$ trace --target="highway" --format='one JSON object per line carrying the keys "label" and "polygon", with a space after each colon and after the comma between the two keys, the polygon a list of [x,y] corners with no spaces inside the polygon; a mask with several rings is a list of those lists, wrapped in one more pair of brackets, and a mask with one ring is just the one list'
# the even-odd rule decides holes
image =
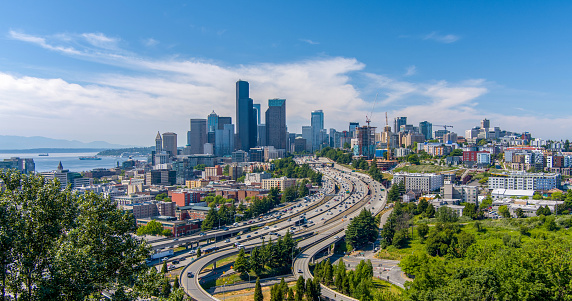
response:
{"label": "highway", "polygon": [[[323,245],[328,246],[333,242],[343,237],[343,231],[351,218],[355,217],[364,208],[377,211],[383,209],[384,199],[381,195],[382,191],[381,185],[362,175],[357,176],[345,168],[337,166],[337,168],[323,167],[315,167],[324,174],[324,179],[330,179],[330,183],[335,183],[341,188],[338,194],[305,213],[299,212],[293,212],[288,219],[283,218],[274,225],[265,229],[258,230],[256,234],[241,241],[247,251],[262,244],[261,236],[266,236],[270,232],[276,232],[283,235],[288,231],[292,231],[294,236],[305,238],[298,243],[298,247],[305,250],[303,254],[311,255],[308,260],[321,250]],[[181,273],[181,283],[186,292],[195,300],[217,300],[201,287],[199,283],[201,277],[200,272],[209,264],[238,253],[238,249],[230,247],[231,243],[226,243],[229,245],[220,244],[221,250],[201,257],[185,267]],[[303,215],[307,219],[308,228],[294,227],[293,223]],[[320,249],[313,253],[306,253],[315,251],[313,246],[317,244]],[[188,271],[192,273],[193,277],[187,278]],[[340,172],[338,168],[345,171]]]}

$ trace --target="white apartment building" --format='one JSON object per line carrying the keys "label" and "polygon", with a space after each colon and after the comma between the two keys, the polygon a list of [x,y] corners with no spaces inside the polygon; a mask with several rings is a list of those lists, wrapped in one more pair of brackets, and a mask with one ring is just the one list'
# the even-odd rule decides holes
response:
{"label": "white apartment building", "polygon": [[270,190],[270,189],[275,187],[279,187],[281,191],[283,191],[287,188],[296,185],[296,179],[291,179],[284,177],[279,178],[263,179],[262,178],[261,183],[262,189],[266,189]]}
{"label": "white apartment building", "polygon": [[560,185],[561,179],[560,174],[550,173],[551,174],[539,173],[514,172],[510,173],[505,173],[493,174],[489,177],[488,186],[489,189],[509,189],[532,190],[548,190],[556,188]]}
{"label": "white apartment building", "polygon": [[443,186],[444,182],[444,176],[442,175],[426,173],[427,174],[419,173],[397,173],[393,176],[392,185],[398,184],[404,181],[405,185],[405,190],[407,191],[411,190],[417,192],[427,192],[436,190]]}
{"label": "white apartment building", "polygon": [[482,152],[484,153],[477,153],[477,164],[489,165],[491,162],[491,158],[490,153]]}

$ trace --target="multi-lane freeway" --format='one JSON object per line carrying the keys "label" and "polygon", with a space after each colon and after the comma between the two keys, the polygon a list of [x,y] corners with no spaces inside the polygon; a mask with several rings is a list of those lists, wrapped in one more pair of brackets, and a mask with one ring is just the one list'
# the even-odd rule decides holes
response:
{"label": "multi-lane freeway", "polygon": [[[238,253],[238,248],[233,247],[235,242],[244,246],[246,252],[257,246],[261,245],[264,239],[267,241],[271,235],[282,236],[289,230],[295,238],[301,238],[297,246],[303,251],[294,259],[293,270],[295,275],[302,275],[306,278],[312,278],[308,265],[315,255],[337,241],[343,239],[345,230],[351,219],[358,215],[362,208],[376,213],[382,210],[385,205],[384,189],[381,185],[365,175],[357,174],[343,167],[336,164],[332,167],[325,166],[321,163],[331,163],[325,159],[317,161],[307,158],[297,159],[298,163],[311,163],[315,169],[323,173],[325,183],[320,193],[314,196],[309,200],[303,200],[293,205],[297,210],[289,210],[289,216],[281,216],[270,225],[271,220],[259,221],[268,224],[247,237],[235,238],[219,244],[220,249],[213,253],[205,255],[187,265],[181,272],[180,279],[183,289],[195,300],[217,300],[203,289],[200,285],[201,278],[206,276],[200,272],[210,264]],[[328,289],[322,289],[323,295],[333,300],[352,300],[340,298],[338,293],[332,292],[330,297]],[[306,227],[297,226],[295,222],[301,218],[306,219]],[[230,235],[229,231],[218,231],[217,235]],[[339,192],[334,195],[334,186],[339,187]],[[215,235],[210,233],[211,237]],[[253,224],[244,227],[249,227]]]}

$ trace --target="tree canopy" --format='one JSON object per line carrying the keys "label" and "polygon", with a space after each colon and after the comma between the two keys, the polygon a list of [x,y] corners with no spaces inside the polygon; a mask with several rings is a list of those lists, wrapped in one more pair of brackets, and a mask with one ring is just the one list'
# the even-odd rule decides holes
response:
{"label": "tree canopy", "polygon": [[114,202],[91,192],[82,195],[72,192],[69,187],[61,191],[59,181],[45,181],[40,175],[22,175],[12,170],[0,170],[0,178],[5,184],[6,189],[0,193],[0,261],[12,263],[2,265],[1,271],[4,282],[2,293],[8,292],[22,300],[82,300],[105,289],[121,288],[138,280],[138,275],[147,271],[145,261],[150,251],[148,247],[130,234],[135,231],[133,215],[117,208]]}

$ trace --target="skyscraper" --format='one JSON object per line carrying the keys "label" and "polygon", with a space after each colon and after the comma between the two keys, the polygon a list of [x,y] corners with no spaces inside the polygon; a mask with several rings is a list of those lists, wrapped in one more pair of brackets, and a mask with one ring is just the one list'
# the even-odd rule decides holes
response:
{"label": "skyscraper", "polygon": [[483,129],[487,129],[487,131],[490,127],[490,120],[486,119],[483,119],[481,122],[481,128]]}
{"label": "skyscraper", "polygon": [[394,120],[394,131],[395,133],[399,132],[402,125],[406,125],[407,121],[407,117],[396,117]]}
{"label": "skyscraper", "polygon": [[167,152],[172,156],[177,156],[177,134],[172,132],[168,132],[163,134],[163,150]]}
{"label": "skyscraper", "polygon": [[162,150],[162,144],[163,146],[162,139],[161,135],[158,130],[158,132],[155,140],[156,144],[156,148],[155,151],[156,153],[160,153]]}
{"label": "skyscraper", "polygon": [[256,146],[256,133],[257,129],[256,124],[256,119],[253,106],[253,100],[249,96],[249,82],[239,80],[236,83],[236,119],[238,142],[237,148],[242,150],[247,151],[251,148]]}
{"label": "skyscraper", "polygon": [[321,149],[321,146],[323,142],[322,131],[324,128],[324,114],[322,110],[316,110],[311,112],[311,116],[312,138],[312,152]]}
{"label": "skyscraper", "polygon": [[432,123],[431,123],[427,121],[424,121],[419,123],[419,132],[424,135],[426,140],[431,140],[433,131],[432,130]]}
{"label": "skyscraper", "polygon": [[261,104],[253,104],[253,107],[255,111],[255,114],[257,125],[261,124]]}
{"label": "skyscraper", "polygon": [[[229,123],[223,125],[223,129],[217,129],[215,136],[216,141],[215,142],[215,154],[218,156],[227,156],[231,155],[234,150],[234,142],[235,138],[234,133],[234,125]],[[219,125],[220,127],[220,122]]]}
{"label": "skyscraper", "polygon": [[306,141],[306,151],[311,152],[312,152],[312,127],[310,126],[302,126],[302,136]]}
{"label": "skyscraper", "polygon": [[188,138],[190,140],[186,143],[190,146],[190,154],[204,154],[204,144],[207,143],[207,119],[190,119],[190,130]]}
{"label": "skyscraper", "polygon": [[286,133],[286,99],[268,99],[268,108],[265,115],[266,125],[266,144],[269,146],[273,146],[277,149],[286,149],[286,142],[287,138]]}
{"label": "skyscraper", "polygon": [[349,133],[351,138],[353,138],[355,136],[356,128],[360,127],[359,126],[359,122],[350,122],[349,125]]}
{"label": "skyscraper", "polygon": [[219,116],[213,111],[212,113],[208,115],[207,122],[207,131],[210,132],[214,132],[218,127]]}

